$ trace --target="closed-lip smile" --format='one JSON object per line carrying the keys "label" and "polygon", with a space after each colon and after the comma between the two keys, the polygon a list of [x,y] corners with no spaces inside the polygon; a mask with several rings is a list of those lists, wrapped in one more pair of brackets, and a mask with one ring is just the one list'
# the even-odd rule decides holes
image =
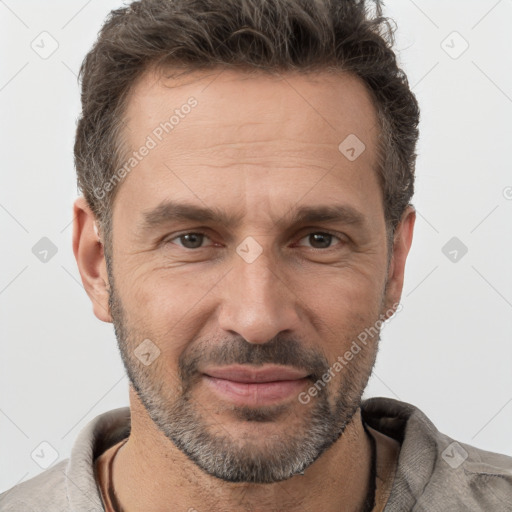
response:
{"label": "closed-lip smile", "polygon": [[221,379],[245,383],[258,383],[282,381],[297,380],[306,378],[310,375],[303,370],[297,369],[290,367],[274,365],[266,365],[261,368],[256,367],[250,368],[246,365],[233,365],[206,369],[203,373],[208,376]]}
{"label": "closed-lip smile", "polygon": [[266,365],[259,367],[248,365],[232,365],[219,367],[206,368],[202,373],[205,384],[219,397],[236,405],[249,405],[256,406],[271,405],[297,396],[304,387],[310,376],[306,371],[291,367],[276,365]]}

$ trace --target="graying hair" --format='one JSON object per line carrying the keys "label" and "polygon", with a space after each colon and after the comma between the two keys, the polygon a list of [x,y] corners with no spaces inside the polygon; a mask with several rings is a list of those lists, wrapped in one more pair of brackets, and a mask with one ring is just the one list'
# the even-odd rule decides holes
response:
{"label": "graying hair", "polygon": [[111,182],[122,161],[122,129],[127,97],[136,80],[151,67],[163,70],[183,69],[188,72],[210,69],[246,69],[271,73],[325,71],[344,71],[358,76],[371,94],[379,119],[378,175],[383,194],[386,223],[390,240],[414,192],[415,149],[418,137],[419,109],[404,72],[399,68],[393,49],[395,31],[392,21],[382,16],[382,2],[362,0],[141,0],[111,12],[105,22],[93,47],[84,60],[80,69],[82,112],[78,122],[74,151],[79,189],[96,217],[108,257],[112,240],[112,206],[119,184],[106,191],[105,184]]}

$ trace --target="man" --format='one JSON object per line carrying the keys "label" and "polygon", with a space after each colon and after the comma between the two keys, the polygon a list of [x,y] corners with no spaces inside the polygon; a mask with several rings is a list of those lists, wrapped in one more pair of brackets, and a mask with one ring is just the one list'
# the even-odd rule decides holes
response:
{"label": "man", "polygon": [[360,401],[377,356],[380,326],[399,308],[405,264],[412,241],[415,213],[411,204],[419,109],[392,51],[392,35],[378,5],[372,18],[364,1],[262,0],[143,0],[111,13],[81,70],[83,113],[78,125],[75,149],[78,183],[84,195],[75,201],[73,250],[96,317],[113,324],[130,384],[130,406],[103,414],[87,425],[76,441],[70,458],[0,496],[1,511],[319,511],[395,511],[512,510],[512,458],[458,443],[442,433],[414,406],[386,398]]}

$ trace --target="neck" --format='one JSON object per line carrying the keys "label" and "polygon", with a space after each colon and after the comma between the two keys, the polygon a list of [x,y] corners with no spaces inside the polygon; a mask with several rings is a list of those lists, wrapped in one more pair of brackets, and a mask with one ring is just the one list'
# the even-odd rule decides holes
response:
{"label": "neck", "polygon": [[118,501],[124,512],[143,510],[147,512],[162,512],[174,510],[197,510],[203,512],[244,509],[259,512],[277,509],[283,512],[291,512],[299,509],[329,512],[362,510],[368,494],[372,454],[371,445],[362,423],[359,409],[340,438],[310,466],[305,470],[304,475],[297,475],[287,480],[271,484],[235,483],[225,482],[205,473],[184,455],[154,424],[131,387],[130,388],[131,424],[130,437],[115,458],[113,468],[113,484]]}

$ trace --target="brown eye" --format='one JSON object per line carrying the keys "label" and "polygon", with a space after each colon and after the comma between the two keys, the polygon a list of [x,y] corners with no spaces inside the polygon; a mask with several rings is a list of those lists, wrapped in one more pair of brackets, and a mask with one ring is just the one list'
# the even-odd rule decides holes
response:
{"label": "brown eye", "polygon": [[194,249],[201,248],[203,242],[206,237],[206,235],[202,233],[191,232],[189,233],[182,234],[168,241],[174,243],[173,240],[180,240],[180,244],[177,244],[187,249]]}
{"label": "brown eye", "polygon": [[307,239],[311,247],[315,249],[328,249],[332,247],[333,238],[341,242],[340,238],[330,233],[326,232],[315,232],[307,235],[300,240],[304,240]]}

